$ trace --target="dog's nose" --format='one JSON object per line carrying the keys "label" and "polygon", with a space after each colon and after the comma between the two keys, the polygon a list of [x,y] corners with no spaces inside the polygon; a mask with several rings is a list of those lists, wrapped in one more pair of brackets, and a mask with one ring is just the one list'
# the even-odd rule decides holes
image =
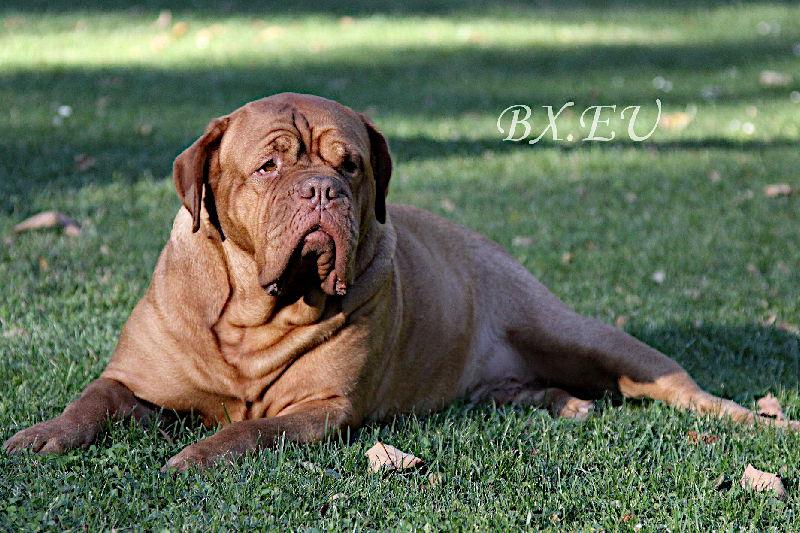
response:
{"label": "dog's nose", "polygon": [[310,204],[324,208],[328,206],[332,201],[342,195],[342,185],[336,180],[332,178],[323,176],[316,176],[305,179],[299,186],[299,194],[300,198],[307,200]]}

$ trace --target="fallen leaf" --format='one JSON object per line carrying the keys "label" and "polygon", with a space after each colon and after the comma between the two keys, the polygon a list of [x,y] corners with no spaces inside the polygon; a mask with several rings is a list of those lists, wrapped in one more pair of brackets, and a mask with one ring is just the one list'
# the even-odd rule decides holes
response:
{"label": "fallen leaf", "polygon": [[321,473],[325,471],[319,466],[312,462],[306,461],[300,461],[299,463],[302,467],[311,472],[316,473]]}
{"label": "fallen leaf", "polygon": [[563,253],[560,259],[562,264],[568,264],[572,262],[574,258],[574,254],[568,251]]}
{"label": "fallen leaf", "polygon": [[39,269],[42,271],[48,271],[49,269],[49,263],[46,258],[42,257],[39,257],[38,260]]}
{"label": "fallen leaf", "polygon": [[771,198],[775,198],[781,196],[789,196],[793,193],[793,189],[790,185],[785,183],[779,184],[773,184],[765,186],[764,192],[765,196]]}
{"label": "fallen leaf", "polygon": [[2,336],[5,338],[11,338],[21,336],[25,336],[25,337],[29,336],[28,332],[24,329],[16,326],[9,329],[3,331]]}
{"label": "fallen leaf", "polygon": [[428,475],[428,480],[430,485],[432,486],[436,486],[441,485],[443,481],[443,477],[441,473],[435,472],[433,472]]}
{"label": "fallen leaf", "polygon": [[779,500],[785,501],[787,497],[786,491],[780,477],[774,474],[758,470],[748,463],[741,479],[741,484],[744,489],[750,488],[756,491],[773,491]]}
{"label": "fallen leaf", "polygon": [[166,442],[172,446],[174,446],[174,442],[173,440],[168,433],[166,433],[163,429],[159,428],[158,431],[161,436],[166,440]]}
{"label": "fallen leaf", "polygon": [[761,323],[765,326],[770,326],[774,324],[775,324],[778,315],[776,313],[772,313]]}
{"label": "fallen leaf", "polygon": [[615,325],[617,328],[621,328],[627,323],[628,319],[626,315],[618,315],[615,320]]}
{"label": "fallen leaf", "polygon": [[425,462],[423,460],[410,454],[405,453],[394,447],[377,441],[376,444],[365,453],[369,460],[369,470],[372,472],[379,472],[383,470],[404,470],[416,467]]}
{"label": "fallen leaf", "polygon": [[657,271],[652,274],[651,279],[655,282],[659,284],[663,283],[664,282],[666,278],[666,274],[662,271]]}
{"label": "fallen leaf", "polygon": [[158,28],[162,29],[166,29],[171,24],[172,18],[172,14],[170,10],[162,10],[159,14],[158,18],[156,19],[155,24]]}
{"label": "fallen leaf", "polygon": [[189,27],[188,23],[184,22],[185,21],[180,21],[173,25],[171,32],[172,37],[176,39],[180,39],[188,33]]}
{"label": "fallen leaf", "polygon": [[456,207],[455,203],[450,199],[446,197],[441,200],[440,204],[443,210],[448,211],[446,212],[451,212],[455,211]]}
{"label": "fallen leaf", "polygon": [[621,520],[623,522],[629,522],[632,518],[633,516],[631,512],[629,511],[622,515]]}
{"label": "fallen leaf", "polygon": [[760,84],[765,87],[784,87],[792,83],[792,76],[776,71],[770,70],[765,70],[760,72],[759,79]]}
{"label": "fallen leaf", "polygon": [[800,328],[793,324],[786,322],[779,322],[776,327],[781,330],[789,332],[795,334],[800,334]]}
{"label": "fallen leaf", "polygon": [[778,399],[770,393],[767,393],[767,395],[757,400],[757,405],[759,409],[758,414],[761,416],[781,420],[786,419],[780,403]]}
{"label": "fallen leaf", "polygon": [[711,183],[716,183],[720,182],[722,178],[720,173],[716,170],[711,170],[708,175],[708,178]]}
{"label": "fallen leaf", "polygon": [[75,155],[74,159],[75,165],[78,171],[83,172],[90,170],[96,166],[96,160],[92,157],[83,153]]}
{"label": "fallen leaf", "polygon": [[679,131],[685,129],[694,118],[694,116],[685,112],[677,112],[675,113],[671,113],[663,114],[659,122],[660,125],[668,129]]}
{"label": "fallen leaf", "polygon": [[688,439],[691,444],[697,444],[701,442],[705,444],[713,444],[719,441],[721,437],[717,435],[695,432],[697,431],[690,430],[687,434]]}
{"label": "fallen leaf", "polygon": [[512,246],[517,247],[530,247],[533,243],[533,238],[526,236],[516,236],[512,238]]}
{"label": "fallen leaf", "polygon": [[45,211],[32,216],[17,225],[13,229],[13,233],[19,233],[25,231],[45,228],[49,228],[58,226],[62,228],[67,235],[74,236],[80,235],[81,229],[77,221],[62,213],[55,211]]}

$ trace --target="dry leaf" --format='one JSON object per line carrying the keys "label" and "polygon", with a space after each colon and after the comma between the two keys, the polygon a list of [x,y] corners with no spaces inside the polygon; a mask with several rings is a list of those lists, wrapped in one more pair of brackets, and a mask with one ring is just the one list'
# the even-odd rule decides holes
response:
{"label": "dry leaf", "polygon": [[155,24],[158,28],[162,29],[166,29],[171,23],[172,19],[172,15],[171,11],[167,10],[162,10],[159,14],[158,18],[156,19]]}
{"label": "dry leaf", "polygon": [[800,328],[793,324],[786,322],[779,322],[776,326],[778,329],[789,332],[795,334],[800,334]]}
{"label": "dry leaf", "polygon": [[516,236],[512,238],[512,246],[517,247],[530,247],[533,243],[533,238],[526,236]]}
{"label": "dry leaf", "polygon": [[423,460],[410,454],[405,453],[392,446],[377,441],[376,444],[365,453],[369,460],[369,470],[372,472],[379,472],[383,470],[403,470],[416,467],[425,462]]}
{"label": "dry leaf", "polygon": [[779,72],[771,70],[765,70],[760,73],[759,80],[760,84],[765,87],[785,87],[792,83],[792,76]]}
{"label": "dry leaf", "polygon": [[614,323],[617,328],[621,328],[627,323],[628,319],[626,315],[621,315],[617,316]]}
{"label": "dry leaf", "polygon": [[78,171],[83,172],[90,170],[96,166],[96,160],[92,157],[86,154],[83,153],[75,155],[74,159],[75,165]]}
{"label": "dry leaf", "polygon": [[19,233],[25,231],[60,226],[67,235],[74,236],[79,235],[81,231],[80,226],[77,221],[62,213],[55,211],[46,211],[30,217],[13,228],[13,233]]}
{"label": "dry leaf", "polygon": [[699,433],[690,429],[687,434],[688,439],[689,443],[693,444],[697,444],[701,442],[705,444],[713,444],[719,441],[722,438],[717,435],[703,433]]}
{"label": "dry leaf", "polygon": [[770,326],[774,324],[775,324],[778,315],[776,313],[772,313],[761,323],[765,326]]}
{"label": "dry leaf", "polygon": [[433,472],[428,475],[428,480],[430,485],[432,486],[436,486],[441,485],[443,481],[443,477],[441,473],[435,472]]}
{"label": "dry leaf", "polygon": [[572,262],[574,258],[574,254],[568,251],[563,253],[560,259],[562,264],[568,264]]}
{"label": "dry leaf", "polygon": [[741,484],[743,488],[751,488],[757,491],[773,491],[779,500],[785,501],[787,497],[786,491],[780,477],[772,473],[764,472],[754,468],[751,464],[748,464],[741,479]]}
{"label": "dry leaf", "polygon": [[188,23],[184,22],[185,21],[180,21],[173,25],[171,32],[172,37],[176,39],[180,39],[188,33],[189,27]]}
{"label": "dry leaf", "polygon": [[448,211],[446,212],[451,212],[455,211],[456,207],[455,203],[449,198],[446,197],[441,200],[440,204],[443,210]]}
{"label": "dry leaf", "polygon": [[694,117],[693,115],[685,112],[678,112],[674,113],[663,114],[659,122],[660,125],[668,129],[679,131],[685,129],[688,124],[691,123]]}
{"label": "dry leaf", "polygon": [[717,183],[721,181],[722,179],[721,174],[716,170],[711,170],[708,175],[708,178],[711,183]]}
{"label": "dry leaf", "polygon": [[773,198],[781,196],[789,196],[793,193],[793,189],[790,185],[785,183],[779,184],[771,184],[766,186],[764,190],[764,194],[769,198]]}
{"label": "dry leaf", "polygon": [[780,403],[778,399],[770,393],[767,393],[767,395],[757,400],[757,405],[759,409],[758,414],[761,416],[781,420],[786,419]]}

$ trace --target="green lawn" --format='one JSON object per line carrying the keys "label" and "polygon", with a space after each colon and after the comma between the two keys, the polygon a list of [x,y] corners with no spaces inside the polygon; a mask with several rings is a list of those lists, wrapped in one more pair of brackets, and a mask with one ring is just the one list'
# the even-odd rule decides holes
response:
{"label": "green lawn", "polygon": [[[308,2],[180,1],[155,23],[166,2],[105,2],[7,0],[0,7],[0,238],[6,239],[15,224],[41,210],[58,209],[83,223],[79,238],[48,229],[19,235],[0,244],[0,439],[57,413],[102,371],[128,313],[144,291],[178,206],[169,175],[173,158],[200,133],[207,121],[257,97],[287,90],[320,94],[369,113],[391,142],[396,165],[390,200],[422,206],[481,231],[505,246],[553,291],[577,310],[621,327],[681,361],[706,389],[749,406],[768,390],[779,396],[789,416],[800,419],[800,212],[797,195],[771,198],[763,193],[767,184],[800,185],[800,7],[790,2],[576,2],[511,3],[475,0],[422,2]],[[673,531],[800,530],[800,435],[738,427],[673,411],[658,403],[605,401],[587,423],[555,420],[541,410],[461,404],[434,415],[405,416],[317,446],[284,445],[231,468],[175,476],[159,474],[159,467],[180,448],[212,432],[186,425],[140,428],[118,423],[90,450],[46,458],[0,454],[0,530],[218,530],[272,529],[521,530],[533,529]],[[622,122],[612,121],[619,138],[611,142],[543,141],[535,145],[503,143],[496,127],[498,113],[514,103],[532,106],[536,134],[545,124],[543,106],[575,101],[575,111],[559,123],[559,134],[584,135],[577,117],[588,105],[642,105],[640,132],[655,120],[656,97],[674,120],[693,118],[686,128],[661,126],[646,144],[627,141]],[[368,474],[364,452],[378,439],[426,459],[427,471],[403,476]],[[747,464],[782,475],[789,493],[787,502],[742,490],[737,482]],[[686,436],[690,430],[721,436],[715,444],[693,445]],[[765,86],[759,79],[765,69],[793,77],[784,84]],[[716,490],[718,475],[734,481],[729,490]],[[93,167],[78,169],[80,153],[94,159]],[[428,474],[441,474],[442,482],[431,485]]]}

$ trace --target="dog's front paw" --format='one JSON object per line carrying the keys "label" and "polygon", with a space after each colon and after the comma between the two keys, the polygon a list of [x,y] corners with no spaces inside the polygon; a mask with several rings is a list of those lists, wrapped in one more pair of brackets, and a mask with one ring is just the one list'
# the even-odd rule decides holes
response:
{"label": "dog's front paw", "polygon": [[206,441],[202,441],[186,447],[179,453],[170,458],[162,469],[162,472],[172,471],[181,472],[191,469],[200,470],[204,470],[216,463],[225,456],[231,457],[229,453],[225,450],[218,450],[210,443]]}
{"label": "dog's front paw", "polygon": [[97,434],[90,428],[82,427],[77,423],[62,416],[40,423],[18,432],[4,443],[3,447],[8,453],[16,454],[28,449],[41,454],[56,453],[60,454],[72,449],[80,447],[85,448],[89,446]]}

